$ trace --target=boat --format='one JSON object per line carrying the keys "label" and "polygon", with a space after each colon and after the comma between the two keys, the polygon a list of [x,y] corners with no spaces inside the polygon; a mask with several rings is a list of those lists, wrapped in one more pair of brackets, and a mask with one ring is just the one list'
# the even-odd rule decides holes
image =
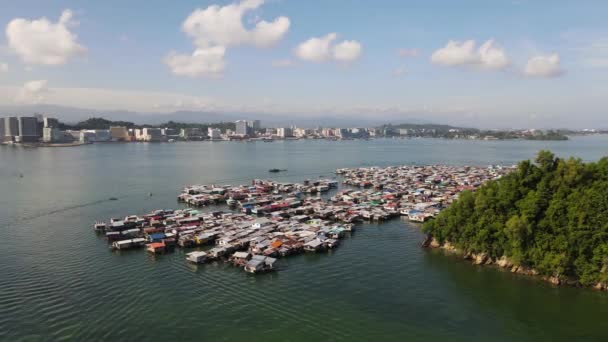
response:
{"label": "boat", "polygon": [[95,231],[100,232],[102,232],[106,230],[107,226],[105,222],[97,221],[94,225],[93,227]]}

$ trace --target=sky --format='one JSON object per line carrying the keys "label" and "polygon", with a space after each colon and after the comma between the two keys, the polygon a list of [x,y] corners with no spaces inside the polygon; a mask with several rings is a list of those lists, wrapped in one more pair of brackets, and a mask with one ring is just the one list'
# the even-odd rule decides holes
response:
{"label": "sky", "polygon": [[169,1],[153,0],[57,1],[1,0],[0,23],[5,32],[0,41],[0,106],[22,106],[45,104],[100,110],[125,110],[153,114],[185,110],[227,113],[253,113],[300,117],[364,117],[404,123],[411,119],[484,127],[545,127],[608,128],[608,41],[608,1],[510,0],[415,1],[315,0]]}

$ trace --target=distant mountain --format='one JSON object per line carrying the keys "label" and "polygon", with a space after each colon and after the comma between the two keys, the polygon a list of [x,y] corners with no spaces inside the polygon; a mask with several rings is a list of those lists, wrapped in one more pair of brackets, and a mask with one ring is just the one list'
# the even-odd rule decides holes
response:
{"label": "distant mountain", "polygon": [[27,105],[25,106],[0,106],[0,116],[13,115],[25,115],[42,114],[52,116],[66,123],[74,123],[94,117],[99,117],[114,121],[128,121],[137,124],[157,124],[170,121],[190,123],[213,123],[240,120],[238,119],[250,120],[257,119],[262,121],[262,125],[268,127],[276,127],[296,125],[302,127],[315,127],[319,126],[332,127],[362,127],[379,126],[391,122],[429,123],[429,120],[397,114],[393,115],[385,115],[381,118],[367,115],[329,115],[325,116],[300,114],[234,113],[191,111],[177,111],[169,113],[150,113],[116,110],[118,111],[107,111],[51,105]]}

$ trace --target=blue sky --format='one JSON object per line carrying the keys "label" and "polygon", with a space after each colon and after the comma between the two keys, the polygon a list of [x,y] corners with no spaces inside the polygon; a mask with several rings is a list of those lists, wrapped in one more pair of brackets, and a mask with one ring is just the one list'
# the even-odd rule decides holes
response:
{"label": "blue sky", "polygon": [[[119,109],[153,113],[180,110],[269,113],[282,115],[337,116],[364,116],[404,122],[411,118],[479,126],[546,127],[548,121],[556,126],[608,126],[606,116],[608,84],[608,28],[605,19],[608,3],[604,1],[480,1],[352,1],[340,0],[312,1],[279,0],[211,1],[26,1],[4,1],[0,17],[5,33],[0,40],[0,105],[52,104],[106,110]],[[196,18],[195,10],[205,11],[214,4],[219,9],[231,5],[249,7],[241,11],[244,33],[222,32],[228,21],[215,21],[211,10]],[[63,22],[70,35],[66,49],[65,35],[33,27],[33,22],[45,17],[51,27],[61,24],[59,18],[67,9],[72,10]],[[262,19],[272,25],[272,36],[251,34]],[[194,15],[193,21],[208,28],[193,32],[181,27],[187,18]],[[308,40],[314,38],[325,39],[333,33],[326,48]],[[288,18],[288,28],[273,22],[280,17]],[[215,53],[210,57],[193,57],[197,51]],[[25,19],[18,25],[10,25],[17,18]]]}

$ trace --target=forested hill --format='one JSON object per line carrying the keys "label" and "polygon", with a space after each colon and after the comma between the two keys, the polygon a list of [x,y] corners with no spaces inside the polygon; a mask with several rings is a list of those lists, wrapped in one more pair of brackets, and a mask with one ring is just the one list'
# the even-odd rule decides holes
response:
{"label": "forested hill", "polygon": [[466,253],[484,253],[490,262],[508,258],[510,263],[531,269],[543,276],[586,286],[605,287],[608,282],[608,157],[593,163],[584,163],[579,159],[558,159],[550,151],[540,151],[535,161],[521,161],[516,171],[497,180],[488,182],[475,192],[463,192],[453,204],[424,226],[424,231],[441,244],[448,243]]}

